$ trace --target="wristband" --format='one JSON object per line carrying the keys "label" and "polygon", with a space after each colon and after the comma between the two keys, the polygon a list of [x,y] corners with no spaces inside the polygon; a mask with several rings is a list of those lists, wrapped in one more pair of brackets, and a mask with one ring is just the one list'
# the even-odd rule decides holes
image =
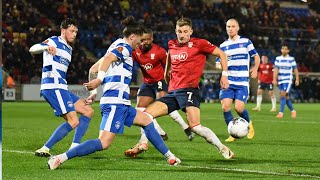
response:
{"label": "wristband", "polygon": [[222,76],[227,76],[228,78],[228,72],[226,71],[222,71]]}
{"label": "wristband", "polygon": [[90,95],[95,94],[97,94],[97,89],[96,89],[89,91],[90,93]]}
{"label": "wristband", "polygon": [[101,80],[101,82],[102,82],[105,76],[106,72],[103,71],[99,71],[97,77],[97,78]]}

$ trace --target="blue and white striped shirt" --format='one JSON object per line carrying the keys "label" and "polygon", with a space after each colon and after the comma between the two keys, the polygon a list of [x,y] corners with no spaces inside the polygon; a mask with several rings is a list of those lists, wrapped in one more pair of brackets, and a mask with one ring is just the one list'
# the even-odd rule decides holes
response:
{"label": "blue and white striped shirt", "polygon": [[[249,71],[250,57],[252,57],[258,54],[252,43],[249,39],[238,36],[238,39],[234,41],[229,38],[229,39],[224,42],[220,45],[220,49],[221,49],[225,52],[228,57],[228,77],[229,83],[230,85],[243,86],[249,87]],[[217,58],[217,62],[221,62],[219,58]]]}
{"label": "blue and white striped shirt", "polygon": [[297,68],[296,62],[294,57],[290,56],[291,55],[284,56],[280,55],[282,56],[277,56],[275,60],[275,68],[277,68],[279,69],[278,76],[278,84],[288,83],[292,83],[293,73],[293,69]]}
{"label": "blue and white striped shirt", "polygon": [[71,61],[72,52],[72,48],[63,38],[56,36],[54,36],[39,44],[43,46],[48,46],[48,45],[56,47],[56,54],[57,55],[53,56],[46,51],[43,52],[43,64],[42,73],[41,90],[48,89],[63,89],[68,90],[67,82],[66,79],[66,75],[68,68],[69,65]]}
{"label": "blue and white striped shirt", "polygon": [[120,38],[111,44],[106,53],[107,54],[112,53],[117,56],[118,60],[112,63],[108,69],[102,83],[103,87],[103,92],[102,97],[99,104],[119,104],[132,105],[129,99],[130,91],[129,85],[131,81],[132,77],[132,69],[133,65],[132,54],[132,48],[125,40]]}

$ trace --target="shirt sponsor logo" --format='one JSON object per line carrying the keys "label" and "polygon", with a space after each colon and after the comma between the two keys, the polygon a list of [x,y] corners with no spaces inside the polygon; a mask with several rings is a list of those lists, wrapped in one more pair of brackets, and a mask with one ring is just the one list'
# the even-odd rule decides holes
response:
{"label": "shirt sponsor logo", "polygon": [[144,65],[143,64],[143,68],[147,71],[151,70],[153,67],[154,66],[150,63],[148,63]]}
{"label": "shirt sponsor logo", "polygon": [[185,52],[181,52],[180,54],[176,55],[171,55],[171,60],[174,61],[178,60],[181,61],[186,61],[188,57],[188,54]]}

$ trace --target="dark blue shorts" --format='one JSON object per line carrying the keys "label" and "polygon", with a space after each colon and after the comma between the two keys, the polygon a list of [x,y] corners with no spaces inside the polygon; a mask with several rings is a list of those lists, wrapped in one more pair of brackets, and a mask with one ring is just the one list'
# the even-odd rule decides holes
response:
{"label": "dark blue shorts", "polygon": [[265,90],[265,89],[269,90],[273,90],[273,84],[271,83],[262,83],[262,82],[258,85],[258,89],[260,89]]}
{"label": "dark blue shorts", "polygon": [[162,80],[155,83],[150,84],[146,83],[143,83],[139,88],[137,95],[140,96],[146,96],[151,97],[155,99],[156,99],[156,94],[161,91],[163,91],[167,92],[168,90],[168,86],[165,81],[166,80]]}
{"label": "dark blue shorts", "polygon": [[170,92],[163,97],[157,100],[164,103],[168,106],[168,114],[176,110],[182,109],[180,110],[186,111],[186,107],[190,106],[194,106],[200,108],[200,98],[199,89],[195,88],[184,88],[186,89],[181,89],[173,91]]}

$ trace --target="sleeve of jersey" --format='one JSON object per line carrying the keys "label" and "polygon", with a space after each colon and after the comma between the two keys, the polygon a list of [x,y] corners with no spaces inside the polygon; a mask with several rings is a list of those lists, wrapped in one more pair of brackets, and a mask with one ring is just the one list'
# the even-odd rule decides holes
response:
{"label": "sleeve of jersey", "polygon": [[48,38],[48,39],[40,43],[38,43],[42,46],[52,46],[56,47],[56,45],[54,41],[50,38]]}
{"label": "sleeve of jersey", "polygon": [[295,59],[293,59],[291,65],[292,63],[292,67],[293,69],[297,68],[296,62]]}
{"label": "sleeve of jersey", "polygon": [[278,67],[279,60],[277,59],[275,59],[274,64],[274,68],[278,68],[279,70],[279,65]]}
{"label": "sleeve of jersey", "polygon": [[252,42],[251,41],[250,39],[248,42],[247,49],[249,53],[250,57],[252,57],[257,54],[258,54]]}
{"label": "sleeve of jersey", "polygon": [[166,63],[167,52],[162,48],[161,49],[160,54],[161,60],[161,64],[164,66]]}
{"label": "sleeve of jersey", "polygon": [[[219,57],[216,58],[216,63],[220,63],[220,61],[221,61]],[[221,48],[221,45],[218,47]]]}
{"label": "sleeve of jersey", "polygon": [[122,46],[117,46],[116,48],[111,51],[111,53],[112,53],[120,60],[125,60],[128,56],[129,58],[132,51],[128,50],[126,47]]}
{"label": "sleeve of jersey", "polygon": [[201,51],[208,54],[212,54],[216,47],[216,46],[211,43],[208,41],[204,39],[200,39],[202,40],[199,40],[200,46],[201,47]]}

